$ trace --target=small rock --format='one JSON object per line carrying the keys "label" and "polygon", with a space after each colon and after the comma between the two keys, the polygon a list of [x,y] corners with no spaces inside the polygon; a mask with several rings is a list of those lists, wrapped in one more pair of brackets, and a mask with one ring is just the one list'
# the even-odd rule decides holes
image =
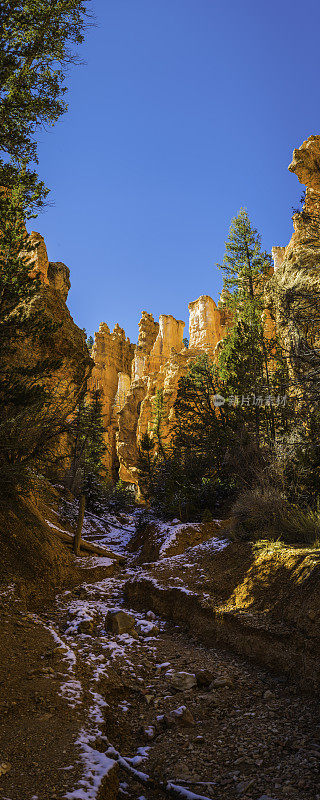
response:
{"label": "small rock", "polygon": [[200,669],[195,672],[197,684],[200,687],[204,687],[208,686],[212,683],[213,679],[213,673],[206,669]]}
{"label": "small rock", "polygon": [[178,716],[178,721],[183,727],[187,727],[191,725],[195,725],[195,721],[193,716],[189,709],[185,708],[182,713],[182,714]]}
{"label": "small rock", "polygon": [[158,626],[149,621],[148,622],[142,621],[137,624],[137,629],[140,634],[145,637],[152,636],[159,634],[159,630]]}
{"label": "small rock", "polygon": [[11,770],[11,764],[8,762],[1,762],[0,765],[0,776],[5,774]]}
{"label": "small rock", "polygon": [[179,708],[174,710],[170,712],[170,716],[178,722],[184,726],[193,725],[196,723],[192,714],[186,706],[180,706]]}
{"label": "small rock", "polygon": [[164,662],[164,663],[156,665],[156,673],[160,674],[166,670],[167,670],[168,667],[170,667],[170,662]]}
{"label": "small rock", "polygon": [[130,614],[121,610],[117,611],[108,611],[105,622],[105,626],[106,630],[116,634],[130,633],[132,635],[133,630],[135,625],[135,621],[134,617]]}
{"label": "small rock", "polygon": [[92,620],[86,620],[82,619],[79,623],[77,627],[77,632],[81,634],[93,634],[95,628],[94,624]]}
{"label": "small rock", "polygon": [[242,782],[236,785],[236,790],[239,795],[241,795],[245,793],[250,787],[254,785],[254,781],[253,779],[251,780]]}
{"label": "small rock", "polygon": [[273,798],[270,796],[265,794],[261,796],[257,799],[260,800],[277,800],[277,798]]}
{"label": "small rock", "polygon": [[144,733],[147,739],[153,739],[155,735],[155,728],[152,726],[148,726],[148,727],[144,729]]}
{"label": "small rock", "polygon": [[241,768],[242,767],[246,767],[251,765],[254,763],[252,758],[250,758],[246,756],[241,756],[234,761],[234,765]]}
{"label": "small rock", "polygon": [[153,611],[149,610],[146,614],[147,619],[152,620],[152,621],[156,620],[156,616]]}
{"label": "small rock", "polygon": [[173,670],[169,670],[166,672],[166,676],[174,688],[178,690],[183,691],[190,689],[197,685],[196,677],[194,673],[188,673],[183,671],[179,672]]}
{"label": "small rock", "polygon": [[163,724],[165,728],[169,728],[173,726],[174,725],[176,720],[174,718],[171,714],[165,714],[163,715],[162,724]]}
{"label": "small rock", "polygon": [[228,687],[228,688],[232,686],[232,680],[230,677],[226,676],[224,677],[219,677],[214,680],[212,684],[213,688],[221,688]]}
{"label": "small rock", "polygon": [[274,699],[275,696],[273,692],[269,690],[266,690],[263,695],[263,699],[268,700]]}

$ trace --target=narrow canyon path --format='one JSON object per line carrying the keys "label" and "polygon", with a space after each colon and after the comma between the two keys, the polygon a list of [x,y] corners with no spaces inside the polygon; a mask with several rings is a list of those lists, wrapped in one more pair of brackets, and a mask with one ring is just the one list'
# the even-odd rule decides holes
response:
{"label": "narrow canyon path", "polygon": [[[61,750],[65,757],[48,786],[45,776],[35,777],[32,790],[2,790],[0,776],[0,799],[5,800],[95,800],[107,800],[113,797],[152,800],[171,795],[187,800],[197,797],[219,800],[289,800],[319,800],[320,729],[318,705],[314,697],[303,696],[280,675],[272,675],[224,650],[199,643],[196,629],[192,637],[170,621],[158,618],[149,607],[141,611],[127,607],[124,595],[125,582],[139,572],[126,548],[135,522],[128,517],[123,530],[114,529],[112,536],[87,527],[86,538],[109,546],[129,556],[126,565],[101,580],[88,581],[59,595],[53,608],[43,615],[28,615],[29,621],[37,624],[53,640],[52,657],[46,669],[46,686],[59,677],[58,695],[65,710],[60,719]],[[73,755],[64,743],[64,728],[72,733],[69,717],[78,721]],[[115,792],[114,763],[119,763],[119,753],[124,760],[119,764],[120,789]],[[82,559],[90,571],[98,559]],[[149,787],[147,777],[152,777],[153,784]]]}

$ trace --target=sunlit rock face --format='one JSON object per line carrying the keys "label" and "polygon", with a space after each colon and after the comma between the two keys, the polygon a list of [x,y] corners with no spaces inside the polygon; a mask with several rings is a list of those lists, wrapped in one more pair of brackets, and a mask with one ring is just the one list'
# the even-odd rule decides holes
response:
{"label": "sunlit rock face", "polygon": [[153,315],[143,311],[139,325],[139,334],[137,346],[135,348],[132,366],[132,380],[140,380],[145,374],[148,356],[149,356],[157,337],[159,330],[159,324],[154,321]]}
{"label": "sunlit rock face", "polygon": [[48,271],[49,263],[47,252],[47,250],[44,239],[40,233],[32,231],[29,236],[29,243],[32,248],[28,257],[32,263],[32,269],[30,274],[33,276],[39,276],[42,284],[49,285]]}
{"label": "sunlit rock face", "polygon": [[39,277],[41,282],[44,286],[49,286],[60,294],[64,302],[67,301],[69,290],[71,285],[70,280],[70,270],[63,262],[49,262],[48,258],[46,245],[43,237],[39,233],[32,231],[29,236],[29,242],[32,248],[28,257],[32,263],[31,275]]}
{"label": "sunlit rock face", "polygon": [[[169,442],[174,421],[174,407],[180,378],[185,375],[192,360],[204,353],[216,361],[221,344],[232,324],[232,316],[228,303],[228,292],[224,289],[217,304],[209,295],[203,295],[189,304],[189,348],[183,346],[184,322],[169,315],[161,315],[157,324],[151,314],[144,311],[139,324],[139,336],[137,346],[132,345],[117,325],[112,335],[105,324],[100,327],[93,352],[95,362],[94,377],[95,384],[103,389],[106,429],[111,455],[110,470],[116,462],[120,469],[120,478],[137,485],[139,481],[138,456],[141,437],[147,432],[152,438],[154,429],[155,407],[160,394],[162,398],[161,436],[164,443]],[[299,357],[298,346],[301,331],[294,315],[288,327],[288,302],[293,308],[302,292],[314,300],[320,290],[320,136],[311,136],[299,149],[294,151],[292,163],[289,167],[307,187],[304,209],[293,217],[294,233],[288,247],[279,246],[273,247],[274,274],[270,276],[266,293],[266,307],[262,316],[266,337],[273,339],[276,327],[290,351],[293,363]]]}
{"label": "sunlit rock face", "polygon": [[67,301],[69,291],[71,286],[70,279],[70,270],[64,263],[60,262],[49,262],[47,272],[47,276],[49,283],[56,291],[60,293],[62,297],[65,302]]}
{"label": "sunlit rock face", "polygon": [[171,315],[160,315],[159,320],[159,329],[158,334],[150,354],[149,372],[152,372],[159,368],[164,363],[165,363],[173,351],[180,352],[183,346],[183,333],[185,324],[182,320],[177,320]]}
{"label": "sunlit rock face", "polygon": [[320,193],[320,135],[311,135],[307,140],[303,142],[301,146],[293,151],[293,156],[292,161],[288,168],[292,172],[296,174],[300,182],[310,189]]}
{"label": "sunlit rock face", "polygon": [[277,246],[273,246],[271,251],[274,264],[274,271],[276,271],[281,265],[284,259],[286,247]]}
{"label": "sunlit rock face", "polygon": [[88,391],[97,389],[101,391],[102,411],[105,429],[105,443],[107,448],[105,455],[105,467],[107,472],[113,475],[117,459],[115,439],[117,427],[117,412],[124,403],[130,384],[131,368],[134,355],[134,346],[126,336],[124,331],[117,323],[111,333],[106,323],[101,323],[95,337],[92,355],[94,366],[88,385]]}
{"label": "sunlit rock face", "polygon": [[169,443],[174,421],[174,407],[180,378],[185,375],[192,360],[204,352],[214,357],[216,347],[230,324],[230,314],[225,308],[225,296],[219,302],[219,309],[210,296],[203,296],[189,306],[190,314],[190,341],[189,348],[185,348],[183,341],[184,322],[176,319],[171,315],[160,315],[158,326],[152,316],[144,311],[139,326],[139,339],[134,354],[132,370],[132,382],[124,404],[118,414],[116,440],[116,447],[120,468],[119,476],[122,480],[138,485],[139,479],[138,461],[139,457],[139,442],[146,432],[152,437],[157,399],[160,392],[162,400],[161,436],[163,443]]}
{"label": "sunlit rock face", "polygon": [[219,308],[210,296],[204,295],[195,300],[188,305],[190,317],[189,320],[189,344],[190,348],[195,348],[205,352],[212,356],[218,343],[225,334],[228,322],[228,315],[224,308],[224,300],[223,295],[219,300]]}
{"label": "sunlit rock face", "polygon": [[[67,466],[70,450],[67,435],[54,437],[54,425],[59,429],[60,422],[72,415],[75,409],[79,395],[90,375],[93,364],[88,351],[85,334],[75,323],[66,305],[67,292],[70,286],[69,271],[65,265],[49,263],[46,246],[43,237],[34,231],[28,238],[33,250],[27,252],[27,257],[32,265],[31,276],[38,276],[40,280],[39,288],[32,297],[24,299],[11,313],[12,323],[16,319],[14,347],[10,348],[10,369],[29,370],[31,374],[41,374],[41,381],[47,392],[45,414],[41,403],[36,406],[25,404],[25,420],[23,432],[24,440],[28,442],[28,434],[34,436],[38,431],[40,436],[46,418],[51,421],[50,426],[53,438],[50,444],[50,459],[60,458],[54,468],[62,473]],[[28,335],[25,331],[36,329],[39,325],[41,319],[43,335],[35,338],[32,334]],[[20,324],[22,310],[24,320],[30,323],[24,329]],[[43,366],[46,362],[54,365],[46,371]],[[6,354],[2,354],[4,367]]]}
{"label": "sunlit rock face", "polygon": [[319,341],[320,295],[320,135],[309,137],[299,148],[294,150],[293,157],[289,170],[297,175],[300,182],[306,185],[306,198],[302,210],[293,215],[294,234],[286,248],[281,247],[273,248],[273,254],[275,265],[275,272],[269,286],[269,296],[274,307],[278,332],[284,343],[290,358],[292,382],[299,394],[299,383],[304,380],[304,363],[306,365],[306,341]]}

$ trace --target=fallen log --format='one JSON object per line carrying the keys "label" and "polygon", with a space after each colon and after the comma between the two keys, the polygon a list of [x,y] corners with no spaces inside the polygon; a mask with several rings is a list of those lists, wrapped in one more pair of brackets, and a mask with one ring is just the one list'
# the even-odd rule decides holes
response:
{"label": "fallen log", "polygon": [[[124,564],[126,560],[124,556],[120,554],[99,546],[93,544],[81,539],[80,542],[80,549],[93,554],[104,557],[107,557],[117,561],[120,564]],[[51,532],[63,541],[71,545],[72,546],[74,538],[72,534],[68,534],[54,527],[54,532],[51,528],[50,532]]]}
{"label": "fallen log", "polygon": [[122,769],[130,775],[135,780],[143,785],[144,787],[157,790],[170,797],[181,800],[211,800],[207,796],[196,794],[188,790],[184,787],[173,783],[170,781],[160,781],[156,780],[147,774],[135,769],[113,746],[109,746],[106,752],[107,755],[116,761],[120,769]]}

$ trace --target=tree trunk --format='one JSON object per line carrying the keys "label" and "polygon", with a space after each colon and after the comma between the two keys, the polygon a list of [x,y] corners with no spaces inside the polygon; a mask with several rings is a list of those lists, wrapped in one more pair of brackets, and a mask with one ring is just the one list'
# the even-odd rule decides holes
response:
{"label": "tree trunk", "polygon": [[76,556],[79,556],[80,552],[81,533],[82,531],[83,522],[85,510],[85,495],[81,493],[79,504],[78,516],[77,521],[77,526],[73,541],[73,551]]}

